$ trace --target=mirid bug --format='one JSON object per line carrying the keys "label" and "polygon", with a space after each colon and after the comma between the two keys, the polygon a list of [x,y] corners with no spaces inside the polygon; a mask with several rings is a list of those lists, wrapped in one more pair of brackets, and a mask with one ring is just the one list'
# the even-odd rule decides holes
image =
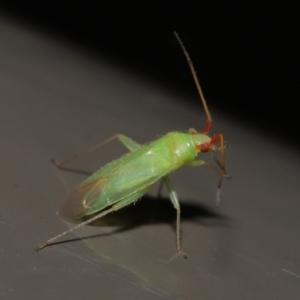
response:
{"label": "mirid bug", "polygon": [[[189,129],[188,133],[171,132],[148,144],[142,146],[125,135],[117,134],[105,141],[61,163],[54,163],[60,168],[81,156],[115,139],[119,140],[130,152],[103,167],[85,180],[68,196],[59,209],[59,213],[62,218],[71,221],[79,220],[83,217],[95,214],[94,216],[74,227],[52,238],[35,248],[37,252],[49,245],[59,238],[108,214],[118,210],[136,201],[149,191],[151,186],[160,179],[166,186],[172,203],[176,211],[176,236],[177,252],[187,258],[181,248],[180,237],[180,207],[177,195],[169,178],[169,174],[183,166],[200,166],[205,165],[213,169],[220,177],[217,192],[217,204],[219,200],[219,192],[223,178],[228,177],[225,170],[224,139],[222,134],[215,135],[212,139],[208,135],[212,124],[212,120],[203,93],[190,57],[176,31],[175,36],[179,43],[187,60],[204,108],[207,118],[203,132],[199,133],[194,129]],[[199,153],[211,152],[219,149],[222,157],[220,162],[216,159],[218,167],[209,164],[202,160],[196,159]],[[218,148],[215,143],[221,143]]]}

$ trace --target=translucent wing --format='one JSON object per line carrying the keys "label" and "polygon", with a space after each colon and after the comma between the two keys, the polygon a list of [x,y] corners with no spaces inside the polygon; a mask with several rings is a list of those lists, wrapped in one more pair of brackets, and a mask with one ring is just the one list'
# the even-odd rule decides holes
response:
{"label": "translucent wing", "polygon": [[75,189],[71,194],[63,203],[60,209],[60,214],[63,218],[73,220],[99,211],[118,202],[132,194],[139,194],[137,192],[143,189],[147,190],[154,182],[174,169],[174,163],[169,154],[165,150],[157,141],[132,153],[123,156],[117,160],[110,163],[105,166],[88,178]]}
{"label": "translucent wing", "polygon": [[59,213],[62,218],[69,220],[74,220],[79,219],[85,215],[89,208],[89,203],[85,201],[88,197],[91,202],[93,202],[93,198],[96,199],[95,195],[101,193],[101,190],[106,181],[105,177],[82,184],[84,183],[80,184],[63,202],[59,209]]}

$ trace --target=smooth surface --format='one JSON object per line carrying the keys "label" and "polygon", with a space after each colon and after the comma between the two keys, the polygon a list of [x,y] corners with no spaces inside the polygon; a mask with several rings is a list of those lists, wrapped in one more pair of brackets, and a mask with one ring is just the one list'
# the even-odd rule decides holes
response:
{"label": "smooth surface", "polygon": [[86,237],[80,241],[76,235],[66,236],[62,241],[70,241],[49,247],[38,253],[32,250],[37,244],[65,230],[67,226],[56,214],[59,205],[67,194],[90,173],[127,151],[115,141],[69,167],[77,172],[57,171],[49,162],[49,158],[63,159],[116,133],[124,133],[142,144],[173,130],[184,131],[191,127],[201,130],[205,122],[202,105],[196,108],[176,100],[181,96],[143,81],[138,75],[121,70],[98,57],[94,58],[63,43],[2,18],[0,22],[1,141],[0,154],[1,159],[0,264],[0,296],[4,299],[202,299],[296,299],[300,292],[299,197],[299,182],[300,169],[299,154],[288,146],[230,120],[219,111],[211,111],[214,121],[212,134],[222,132],[231,147],[226,151],[227,169],[234,179],[223,183],[220,209],[215,208],[215,194],[218,177],[206,168],[184,168],[171,176],[182,206],[182,247],[189,257],[186,261],[175,253],[175,211],[167,197],[156,201],[156,188],[152,189],[150,195],[131,206],[102,220],[101,226],[87,227],[76,234]]}

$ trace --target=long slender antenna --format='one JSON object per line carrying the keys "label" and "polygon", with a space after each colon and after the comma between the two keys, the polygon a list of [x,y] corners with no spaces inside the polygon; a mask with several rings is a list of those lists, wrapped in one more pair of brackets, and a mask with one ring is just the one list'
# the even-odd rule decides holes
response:
{"label": "long slender antenna", "polygon": [[212,124],[212,120],[211,115],[207,106],[206,102],[201,86],[197,77],[196,72],[191,59],[184,45],[177,32],[174,32],[174,34],[177,40],[181,47],[189,65],[195,83],[202,102],[207,118],[203,134],[208,134],[210,130]]}
{"label": "long slender antenna", "polygon": [[[191,59],[184,45],[177,32],[173,32],[176,38],[181,47],[186,58],[192,74],[195,83],[207,117],[207,119],[204,130],[203,134],[208,134],[210,130],[212,123],[212,119],[204,96],[194,67]],[[210,142],[210,146],[212,150],[216,150],[215,143],[220,142],[221,146],[220,145],[221,157],[220,163],[214,155],[215,160],[216,159],[217,163],[221,170],[215,169],[209,165],[208,166],[215,170],[221,177],[218,185],[217,192],[217,206],[219,205],[220,199],[220,190],[223,179],[225,177],[229,178],[226,172],[225,167],[224,141],[223,134],[217,134]]]}

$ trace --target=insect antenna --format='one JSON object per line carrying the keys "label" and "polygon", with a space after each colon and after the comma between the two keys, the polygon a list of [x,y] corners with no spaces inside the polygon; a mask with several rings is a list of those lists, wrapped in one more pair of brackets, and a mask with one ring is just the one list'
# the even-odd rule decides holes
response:
{"label": "insect antenna", "polygon": [[184,45],[177,32],[174,32],[174,34],[178,42],[181,47],[186,58],[189,66],[195,83],[203,105],[207,118],[203,133],[206,134],[208,134],[210,130],[212,124],[212,120],[211,115],[208,108],[202,89],[200,84],[194,67],[191,59]]}
{"label": "insect antenna", "polygon": [[[208,134],[210,130],[212,124],[212,120],[202,89],[200,84],[194,67],[191,59],[184,45],[177,32],[173,32],[178,42],[181,47],[186,58],[192,74],[195,83],[202,103],[207,117],[207,120],[204,129],[203,134]],[[207,165],[216,171],[220,176],[220,178],[217,189],[217,208],[220,201],[220,190],[224,177],[231,178],[227,174],[225,170],[225,161],[224,144],[223,135],[219,134],[213,138],[210,143],[212,151],[218,149],[213,145],[217,142],[221,143],[220,149],[221,153],[221,160],[220,162],[214,154],[213,155],[214,159],[216,160],[217,164],[221,169],[216,169],[208,164]]]}

